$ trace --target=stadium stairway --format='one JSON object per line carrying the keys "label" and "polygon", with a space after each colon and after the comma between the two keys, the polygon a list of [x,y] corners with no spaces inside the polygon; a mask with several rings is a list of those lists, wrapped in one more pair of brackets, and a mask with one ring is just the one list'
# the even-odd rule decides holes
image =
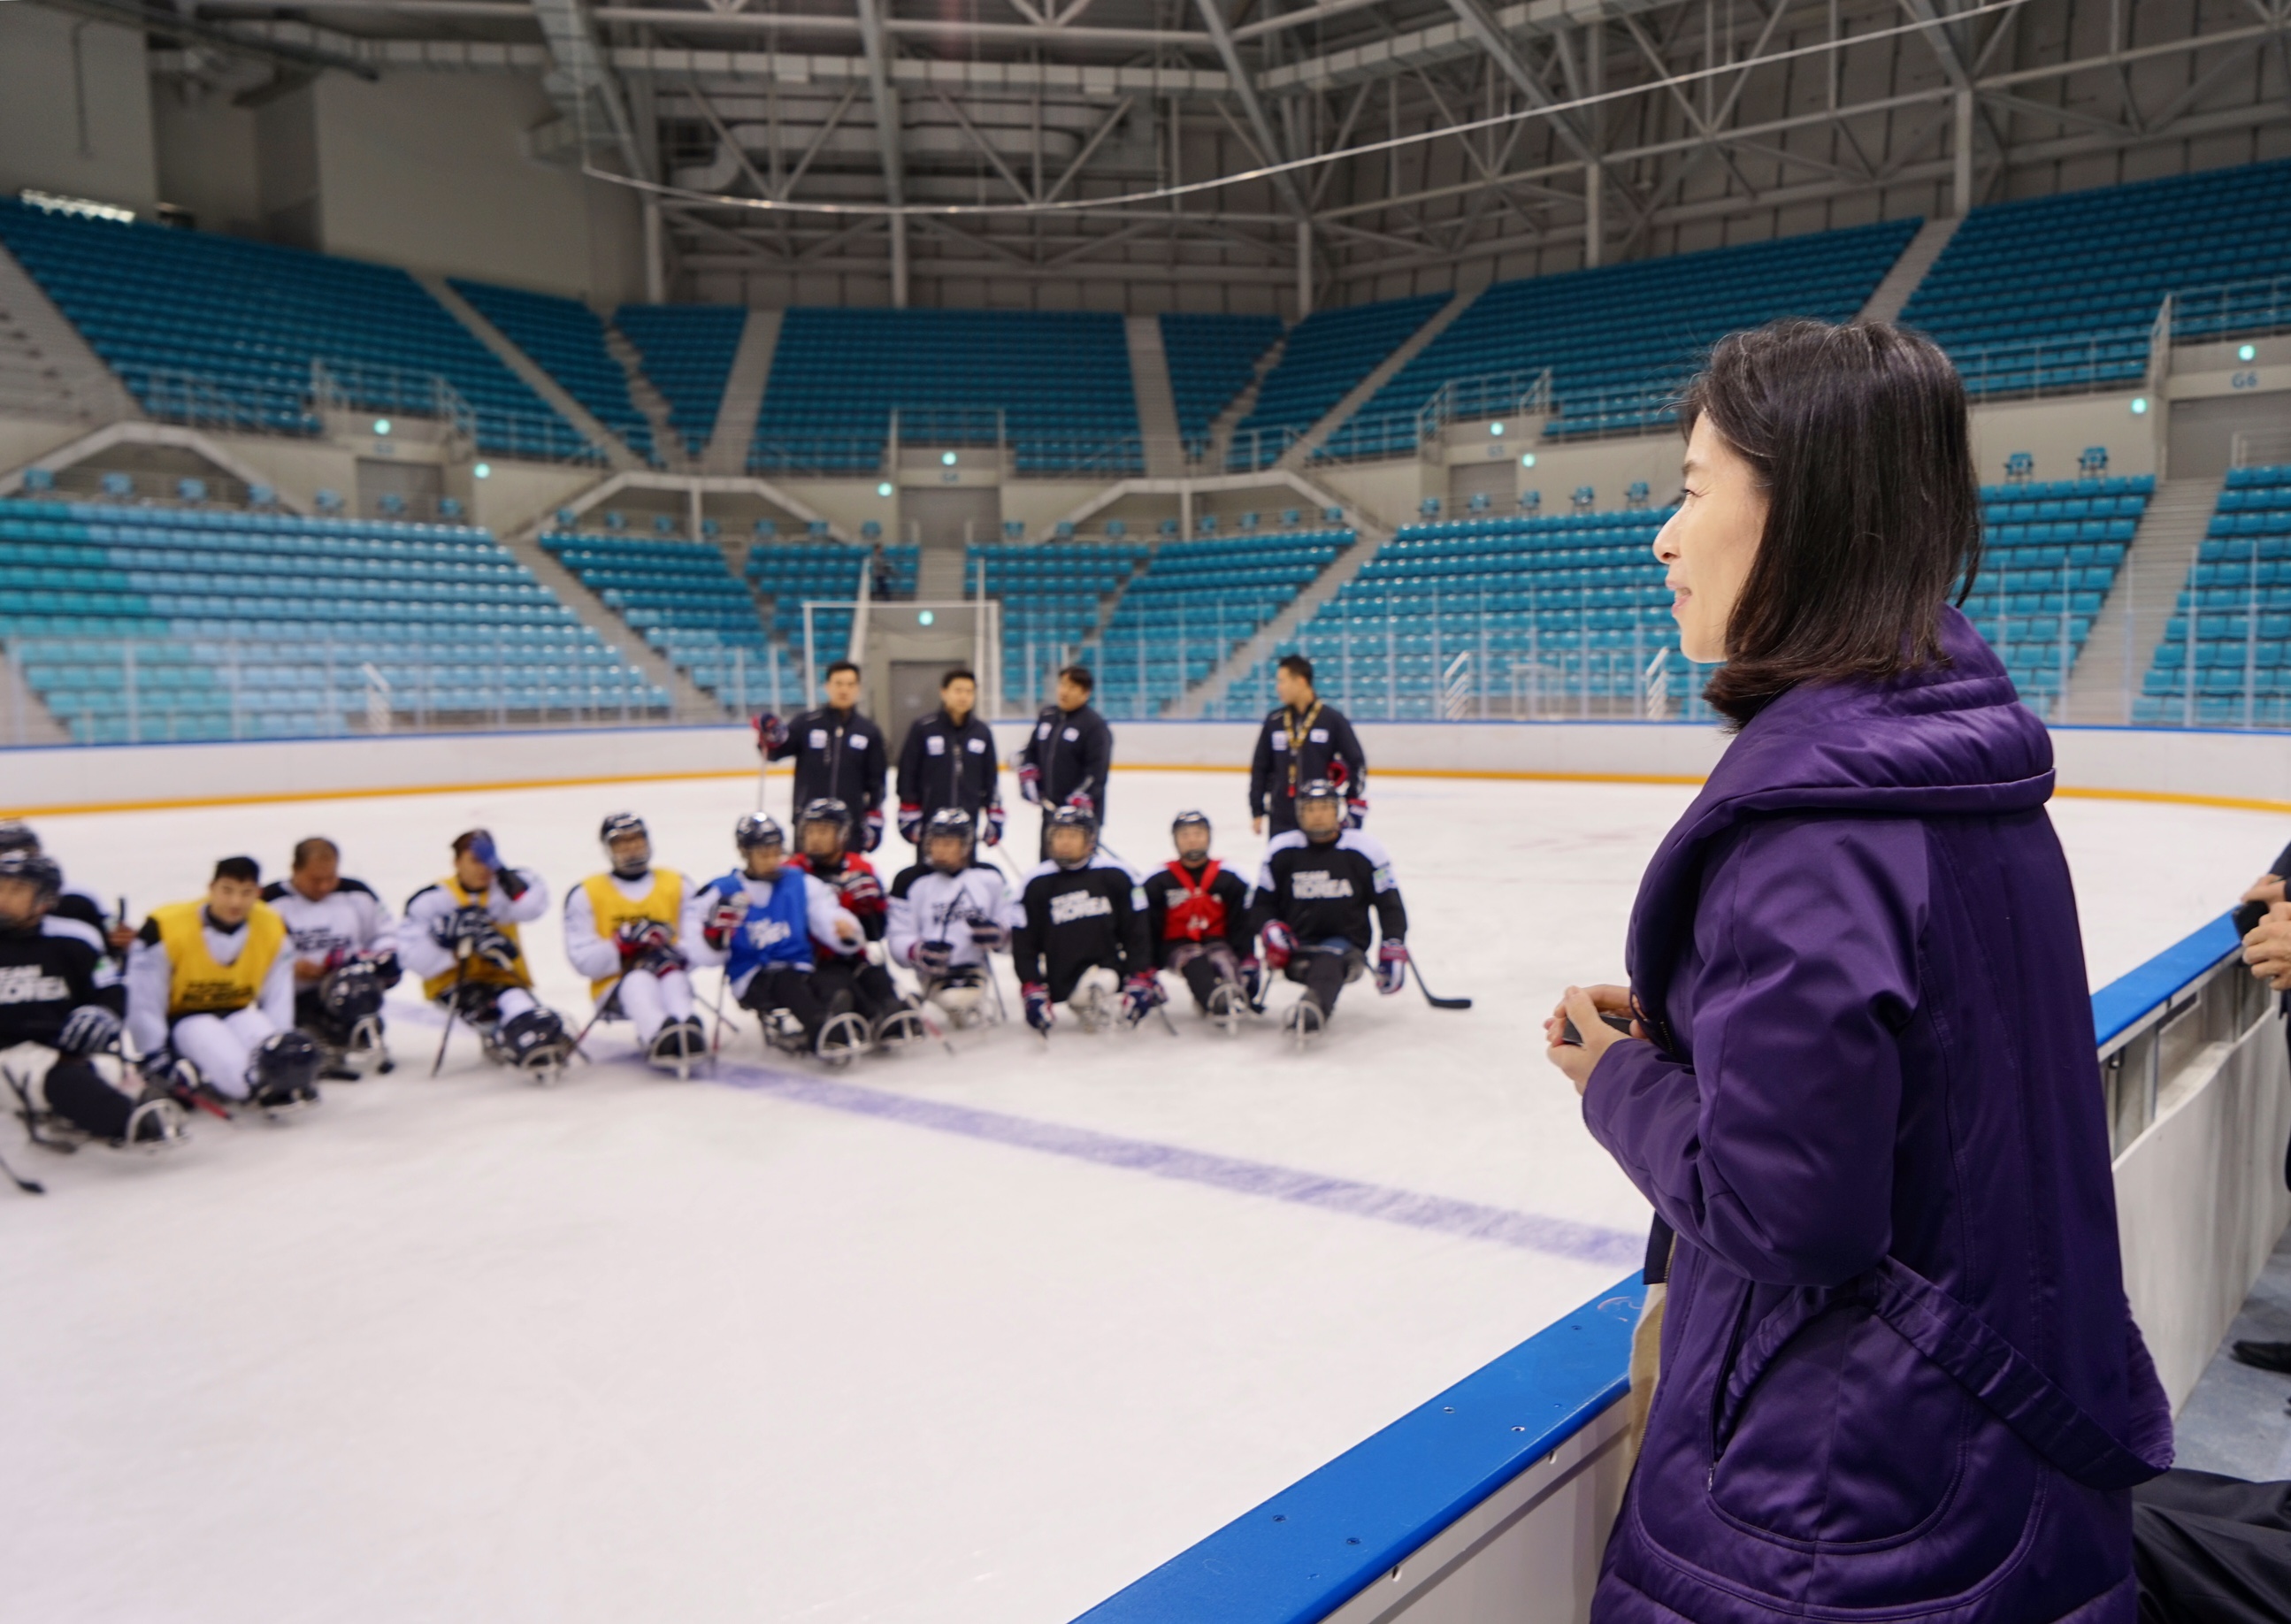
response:
{"label": "stadium stairway", "polygon": [[639,669],[648,680],[671,695],[673,722],[720,721],[725,708],[644,639],[542,544],[539,538],[553,519],[551,515],[543,515],[496,536],[503,549],[527,567],[561,604],[610,644],[617,646],[623,662]]}
{"label": "stadium stairway", "polygon": [[1147,476],[1160,478],[1176,478],[1186,472],[1181,435],[1159,318],[1155,316],[1129,316],[1124,321],[1137,419],[1145,447]]}
{"label": "stadium stairway", "polygon": [[11,253],[0,247],[0,408],[19,409],[44,416],[96,424],[141,415],[131,395],[74,326]]}
{"label": "stadium stairway", "polygon": [[1391,537],[1392,534],[1362,517],[1353,520],[1357,539],[1251,637],[1236,646],[1218,666],[1172,704],[1169,714],[1175,719],[1199,719],[1222,703],[1233,683],[1271,656],[1358,574],[1360,570]]}
{"label": "stadium stairway", "polygon": [[2132,695],[2138,698],[2158,642],[2206,533],[2223,483],[2223,475],[2164,480],[2150,499],[2131,547],[2070,674],[2063,719],[2070,724],[2125,725],[2127,672]]}
{"label": "stadium stairway", "polygon": [[1372,398],[1410,361],[1468,308],[1482,289],[1458,292],[1381,361],[1285,452],[1276,465],[1284,469],[1299,470],[1306,467],[1326,440]]}
{"label": "stadium stairway", "polygon": [[575,399],[563,386],[489,321],[439,273],[407,272],[427,293],[559,414],[604,453],[608,467],[619,470],[645,468],[649,464]]}
{"label": "stadium stairway", "polygon": [[649,424],[655,451],[670,472],[696,471],[685,448],[684,436],[674,427],[668,402],[644,372],[642,358],[633,342],[608,318],[601,322],[605,348],[624,374],[631,401]]}
{"label": "stadium stairway", "polygon": [[1259,358],[1247,384],[1209,424],[1209,448],[1202,461],[1205,467],[1213,470],[1226,470],[1234,432],[1254,408],[1266,379],[1279,366],[1288,342],[1285,334],[1272,344]]}
{"label": "stadium stairway", "polygon": [[779,310],[751,310],[726,382],[713,432],[700,460],[703,472],[736,476],[744,472],[777,342],[782,316]]}
{"label": "stadium stairway", "polygon": [[0,659],[0,743],[20,746],[74,744],[70,731],[55,716],[31,683],[19,680],[17,662]]}
{"label": "stadium stairway", "polygon": [[1962,222],[1963,216],[1927,219],[1859,312],[1859,320],[1890,322],[1897,318]]}

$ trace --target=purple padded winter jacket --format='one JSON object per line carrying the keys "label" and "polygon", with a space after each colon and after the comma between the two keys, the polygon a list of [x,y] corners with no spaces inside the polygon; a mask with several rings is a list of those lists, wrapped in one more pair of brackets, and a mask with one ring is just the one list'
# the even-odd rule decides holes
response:
{"label": "purple padded winter jacket", "polygon": [[1658,1383],[1642,1454],[1610,1541],[1592,1618],[1608,1624],[1914,1618],[1923,1624],[2134,1620],[2128,1486],[2169,1464],[2170,1413],[2126,1303],[2093,1023],[2071,880],[2044,808],[2053,785],[2050,739],[1967,621],[1951,607],[1941,628],[1949,663],[1880,683],[1810,684],[1784,694],[1746,727],[1647,868],[1630,922],[1629,970],[1656,1041],[1615,1043],[1592,1073],[1583,1102],[1587,1124],[1676,1233]]}

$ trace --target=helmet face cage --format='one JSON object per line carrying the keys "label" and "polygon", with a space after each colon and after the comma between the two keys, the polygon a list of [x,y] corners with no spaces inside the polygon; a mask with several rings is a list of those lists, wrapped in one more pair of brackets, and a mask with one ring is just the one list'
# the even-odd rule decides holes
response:
{"label": "helmet face cage", "polygon": [[[1316,779],[1300,786],[1297,793],[1295,811],[1298,826],[1310,839],[1323,840],[1334,837],[1342,826],[1345,809],[1343,797],[1335,785],[1325,779]],[[1329,815],[1325,824],[1307,816],[1308,811],[1316,812],[1324,808]]]}
{"label": "helmet face cage", "polygon": [[[926,862],[944,872],[953,872],[970,865],[975,848],[975,826],[969,814],[960,808],[945,808],[933,814],[926,824],[922,849]],[[947,840],[960,840],[960,856],[952,862],[941,860],[938,850],[939,843]]]}
{"label": "helmet face cage", "polygon": [[0,881],[11,880],[30,884],[34,892],[34,912],[39,912],[52,905],[60,894],[61,872],[55,862],[36,850],[20,848],[0,849]]}
{"label": "helmet face cage", "polygon": [[[1181,856],[1193,855],[1195,850],[1205,856],[1211,842],[1211,824],[1205,814],[1197,810],[1188,810],[1178,814],[1170,824],[1173,845]],[[1192,831],[1199,831],[1200,839],[1197,846],[1190,846],[1186,837]]]}
{"label": "helmet face cage", "polygon": [[[1076,868],[1086,865],[1095,852],[1097,831],[1095,819],[1081,808],[1061,805],[1049,819],[1049,838],[1052,860],[1063,867]],[[1058,855],[1058,835],[1067,830],[1077,830],[1082,837],[1082,846],[1079,856],[1070,858]]]}
{"label": "helmet face cage", "polygon": [[835,850],[840,853],[848,845],[850,829],[850,813],[848,805],[839,799],[818,798],[806,804],[797,816],[795,832],[799,844],[808,854],[810,850],[809,831],[816,824],[824,824],[834,829],[836,839]]}
{"label": "helmet face cage", "polygon": [[0,819],[0,853],[18,851],[38,852],[41,846],[36,835],[28,824],[19,819]]}
{"label": "helmet face cage", "polygon": [[773,818],[760,813],[742,816],[736,825],[735,833],[736,847],[744,854],[763,847],[776,847],[784,849],[785,840],[784,831]]}
{"label": "helmet face cage", "polygon": [[[611,870],[616,876],[633,879],[644,873],[650,866],[651,851],[647,827],[641,818],[631,813],[622,812],[608,816],[600,825],[599,839]],[[615,842],[632,838],[643,842],[641,851],[624,857],[615,854],[614,848]]]}

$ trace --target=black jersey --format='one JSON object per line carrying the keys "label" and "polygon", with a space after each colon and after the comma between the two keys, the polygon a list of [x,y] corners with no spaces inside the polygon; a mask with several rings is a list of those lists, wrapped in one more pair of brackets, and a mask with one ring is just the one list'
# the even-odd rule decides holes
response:
{"label": "black jersey", "polygon": [[1146,932],[1146,908],[1137,881],[1126,868],[1100,853],[1086,866],[1069,870],[1046,861],[1028,874],[1022,888],[1021,921],[1013,935],[1014,964],[1022,983],[1048,983],[1054,986],[1070,986],[1082,968],[1101,964],[1125,976],[1147,972],[1154,965]]}
{"label": "black jersey", "polygon": [[102,937],[81,920],[50,913],[35,928],[0,930],[0,1049],[24,1042],[53,1046],[73,1009],[94,1003],[124,1017],[126,999],[117,966],[108,954]]}
{"label": "black jersey", "polygon": [[1313,845],[1299,830],[1281,835],[1269,845],[1250,903],[1253,929],[1276,919],[1288,925],[1304,945],[1340,938],[1364,951],[1371,945],[1371,911],[1385,939],[1401,939],[1406,931],[1406,915],[1387,854],[1377,840],[1349,829],[1327,844]]}
{"label": "black jersey", "polygon": [[1182,945],[1224,941],[1239,958],[1249,956],[1250,936],[1248,904],[1249,888],[1239,876],[1214,859],[1199,870],[1187,870],[1175,861],[1146,877],[1143,888],[1148,912],[1148,934],[1158,965],[1166,966],[1170,954]]}

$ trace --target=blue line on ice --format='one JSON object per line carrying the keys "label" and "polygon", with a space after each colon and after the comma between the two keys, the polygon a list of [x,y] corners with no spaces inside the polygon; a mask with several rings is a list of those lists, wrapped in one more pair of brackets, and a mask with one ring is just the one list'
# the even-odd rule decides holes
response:
{"label": "blue line on ice", "polygon": [[1644,1258],[1644,1239],[1602,1226],[1379,1186],[1006,1113],[896,1094],[827,1079],[736,1063],[723,1063],[715,1079],[734,1087],[834,1110],[1292,1203],[1608,1266],[1628,1266]]}

